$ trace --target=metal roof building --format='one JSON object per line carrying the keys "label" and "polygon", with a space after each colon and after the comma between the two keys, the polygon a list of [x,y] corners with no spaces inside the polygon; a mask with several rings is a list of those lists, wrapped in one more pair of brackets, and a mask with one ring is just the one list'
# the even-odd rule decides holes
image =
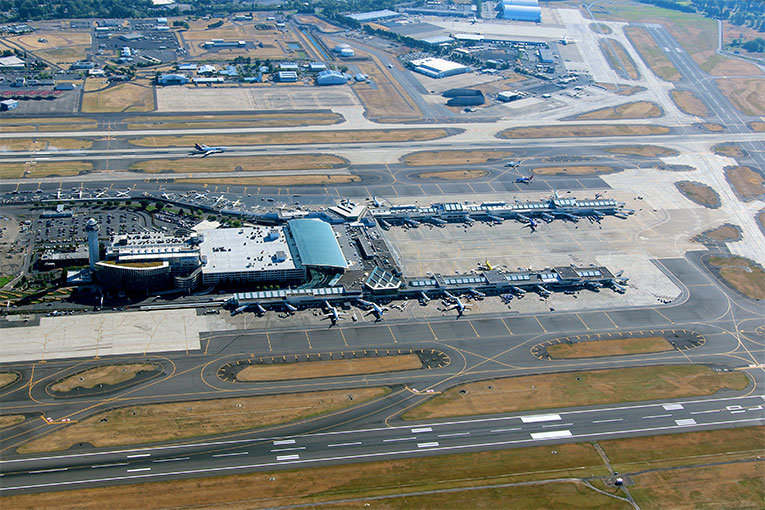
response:
{"label": "metal roof building", "polygon": [[538,4],[538,0],[503,0],[502,5],[502,17],[507,20],[541,22],[541,9]]}
{"label": "metal roof building", "polygon": [[347,268],[347,263],[331,226],[326,222],[316,219],[297,219],[288,221],[289,231],[297,249],[298,256],[303,266],[310,267],[325,267],[343,269]]}

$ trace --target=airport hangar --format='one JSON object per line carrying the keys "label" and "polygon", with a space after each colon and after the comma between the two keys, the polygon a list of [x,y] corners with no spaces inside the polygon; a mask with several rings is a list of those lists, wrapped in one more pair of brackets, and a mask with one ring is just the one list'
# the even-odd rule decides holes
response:
{"label": "airport hangar", "polygon": [[97,282],[110,289],[129,290],[133,292],[148,292],[170,289],[191,290],[199,286],[280,283],[304,283],[313,272],[325,275],[341,274],[350,265],[338,242],[336,232],[329,223],[317,219],[293,219],[280,226],[266,226],[262,225],[233,228],[206,229],[184,236],[172,236],[155,232],[116,236],[106,247],[104,260],[96,261],[93,268]]}

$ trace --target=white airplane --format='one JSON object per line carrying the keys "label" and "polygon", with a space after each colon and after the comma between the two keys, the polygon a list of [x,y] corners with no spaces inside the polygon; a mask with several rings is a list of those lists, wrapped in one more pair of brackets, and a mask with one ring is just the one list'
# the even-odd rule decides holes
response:
{"label": "white airplane", "polygon": [[220,196],[216,198],[213,204],[213,206],[217,205],[217,204],[223,200],[224,200],[224,196],[222,195],[220,195]]}
{"label": "white airplane", "polygon": [[298,308],[285,301],[284,304],[285,307],[288,313],[291,315],[298,311]]}
{"label": "white airplane", "polygon": [[458,318],[462,316],[462,315],[472,307],[469,305],[465,305],[458,297],[451,294],[445,291],[444,295],[454,301],[454,303],[446,307],[445,310],[449,310],[456,309],[458,312]]}
{"label": "white airplane", "polygon": [[359,299],[358,302],[362,305],[370,309],[365,315],[374,314],[376,318],[376,321],[381,321],[385,312],[389,310],[387,307],[382,307],[375,303]]}
{"label": "white airplane", "polygon": [[170,200],[170,198],[168,194],[164,192],[162,194],[161,192],[161,197],[167,200]]}
{"label": "white airplane", "polygon": [[118,191],[116,195],[117,198],[128,197],[129,197],[130,190],[126,190],[124,191]]}
{"label": "white airplane", "polygon": [[206,192],[205,193],[201,193],[195,192],[195,198],[199,200],[206,199],[208,198]]}
{"label": "white airplane", "polygon": [[98,192],[94,195],[96,197],[94,198],[99,198],[106,194],[109,190],[107,190],[109,189]]}
{"label": "white airplane", "polygon": [[431,299],[429,298],[425,292],[421,292],[420,295],[420,300],[423,304],[427,304]]}
{"label": "white airplane", "polygon": [[238,207],[241,203],[241,200],[239,198],[234,202],[232,203],[232,207],[234,208]]}
{"label": "white airplane", "polygon": [[192,151],[192,155],[201,154],[203,158],[213,154],[226,152],[227,147],[221,146],[214,147],[208,146],[204,144],[195,143],[194,146],[195,150]]}
{"label": "white airplane", "polygon": [[324,301],[324,305],[328,312],[324,316],[322,320],[331,319],[331,325],[336,325],[338,321],[343,320],[343,318],[346,314],[338,311],[334,306],[330,305],[328,301]]}

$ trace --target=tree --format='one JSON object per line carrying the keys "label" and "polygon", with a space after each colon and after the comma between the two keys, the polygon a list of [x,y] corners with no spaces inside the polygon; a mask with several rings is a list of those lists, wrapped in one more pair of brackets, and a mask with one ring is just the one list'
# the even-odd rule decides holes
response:
{"label": "tree", "polygon": [[141,199],[139,202],[141,209],[145,210],[146,209],[148,208],[149,204],[149,200],[145,199]]}

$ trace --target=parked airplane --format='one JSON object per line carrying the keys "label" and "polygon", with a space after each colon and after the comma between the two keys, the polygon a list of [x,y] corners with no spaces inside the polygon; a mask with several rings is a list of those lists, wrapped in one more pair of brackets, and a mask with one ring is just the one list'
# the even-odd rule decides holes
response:
{"label": "parked airplane", "polygon": [[533,233],[536,231],[538,224],[533,218],[529,218],[528,222],[524,225],[524,229],[526,227],[530,228],[531,233]]}
{"label": "parked airplane", "polygon": [[249,303],[251,304],[246,304],[238,307],[231,312],[231,316],[237,315],[244,312],[252,310],[259,315],[262,315],[266,313],[266,309],[262,307],[259,303]]}
{"label": "parked airplane", "polygon": [[325,308],[329,311],[324,316],[322,320],[329,319],[331,320],[331,325],[336,325],[338,321],[343,320],[343,318],[346,314],[338,311],[334,306],[330,305],[328,301],[325,301],[324,304]]}
{"label": "parked airplane", "polygon": [[117,198],[120,198],[129,197],[130,189],[123,191],[118,191],[116,195]]}
{"label": "parked airplane", "polygon": [[470,305],[465,305],[458,297],[451,294],[447,292],[444,292],[444,295],[448,298],[455,302],[444,309],[449,310],[456,309],[458,313],[458,318],[462,316],[464,313],[470,309]]}
{"label": "parked airplane", "polygon": [[385,312],[388,311],[388,307],[382,307],[377,304],[376,303],[359,299],[358,302],[363,306],[367,307],[370,310],[364,315],[374,314],[376,318],[376,321],[381,321]]}
{"label": "parked airplane", "polygon": [[201,154],[203,158],[213,154],[226,152],[227,147],[220,146],[214,147],[208,146],[204,144],[195,143],[194,146],[195,150],[191,153],[192,155]]}
{"label": "parked airplane", "polygon": [[420,295],[420,300],[421,304],[426,305],[431,299],[429,298],[425,292],[421,292]]}
{"label": "parked airplane", "polygon": [[478,299],[483,299],[486,295],[486,294],[475,289],[468,289],[468,292],[474,297]]}
{"label": "parked airplane", "polygon": [[533,173],[527,177],[520,177],[515,180],[516,183],[530,184],[534,177]]}

